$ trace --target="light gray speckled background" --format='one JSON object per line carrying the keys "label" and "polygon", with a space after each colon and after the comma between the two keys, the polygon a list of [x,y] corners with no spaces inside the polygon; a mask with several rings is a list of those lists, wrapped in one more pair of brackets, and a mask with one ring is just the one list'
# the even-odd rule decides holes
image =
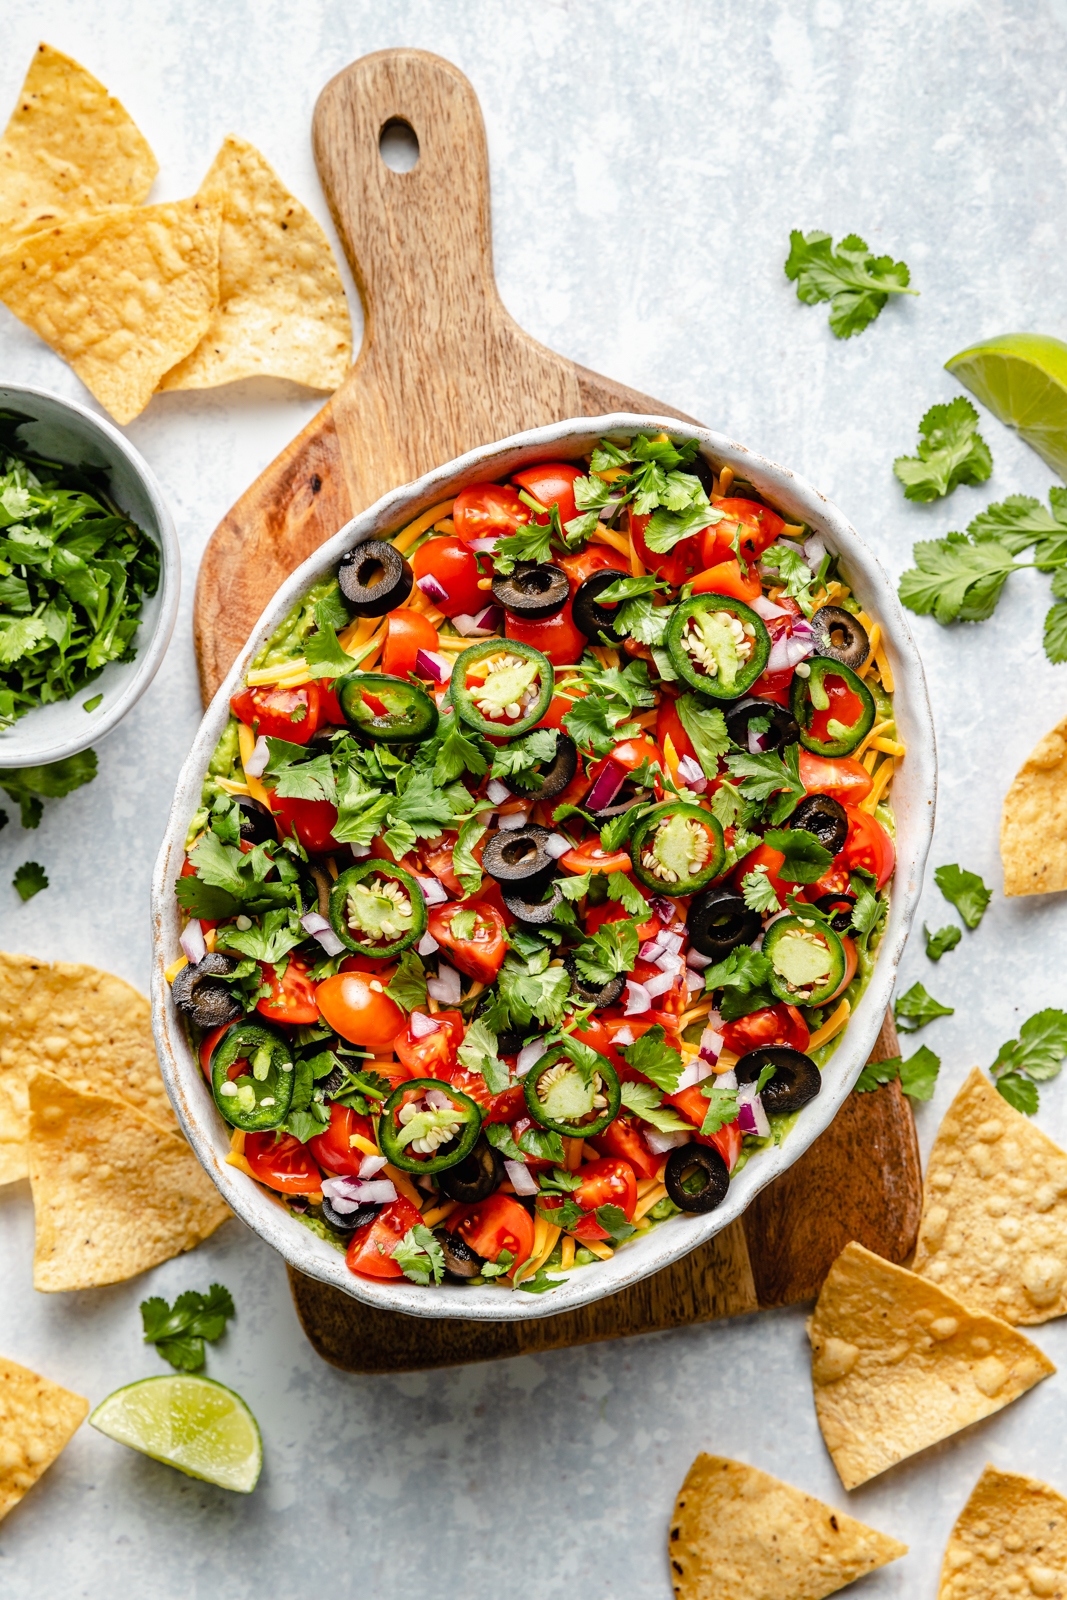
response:
{"label": "light gray speckled background", "polygon": [[[715,3],[424,3],[107,0],[6,0],[0,107],[11,105],[37,39],[44,37],[97,72],[135,115],[162,163],[154,198],[190,193],[229,129],[252,139],[325,222],[308,136],[317,90],[354,56],[394,44],[418,45],[446,55],[472,78],[489,126],[498,278],[506,304],[531,333],[579,360],[672,402],[799,471],[828,492],[898,573],[915,538],[961,526],[990,499],[1049,487],[1045,466],[994,420],[983,425],[997,465],[988,490],[962,489],[935,509],[906,506],[889,470],[928,404],[957,392],[941,363],[975,338],[1018,329],[1065,332],[1067,0],[905,0],[881,9],[828,0],[719,0]],[[138,1300],[220,1278],[233,1288],[240,1315],[208,1369],[244,1393],[263,1425],[267,1466],[250,1501],[194,1483],[84,1430],[0,1531],[0,1586],[8,1596],[303,1597],[526,1596],[668,1600],[664,1536],[675,1490],[698,1449],[736,1454],[823,1496],[912,1544],[909,1558],[866,1581],[865,1595],[932,1597],[946,1533],[985,1460],[1046,1476],[1067,1492],[1067,1386],[1057,1376],[1003,1414],[846,1497],[823,1449],[812,1408],[802,1310],[532,1359],[394,1380],[348,1378],[319,1363],[297,1329],[281,1262],[234,1221],[198,1252],[125,1286],[73,1296],[40,1297],[29,1287],[33,1218],[25,1185],[1,1196],[0,1350],[98,1400],[135,1376],[166,1370],[139,1341]],[[173,781],[199,716],[189,624],[193,578],[204,542],[224,510],[315,410],[317,401],[280,386],[158,398],[128,431],[158,472],[175,513],[186,562],[186,594],[172,650],[149,695],[102,749],[98,781],[48,811],[36,835],[9,826],[0,841],[3,946],[43,956],[90,961],[147,986],[149,876]],[[914,940],[903,967],[957,1011],[922,1034],[945,1061],[937,1097],[917,1117],[925,1149],[956,1085],[1039,1007],[1067,1002],[1061,955],[1067,910],[1062,900],[1003,903],[996,831],[1003,789],[1035,740],[1067,710],[1067,669],[1048,666],[1039,647],[1048,580],[1028,573],[1013,580],[994,620],[963,633],[916,624],[933,695],[943,776],[933,863],[960,860],[999,889],[981,928],[934,969]],[[801,307],[780,271],[791,226],[853,231],[909,262],[922,298],[891,306],[863,337],[842,345],[829,336],[825,310]],[[86,399],[77,379],[0,308],[0,374]],[[7,885],[27,855],[45,862],[53,887],[23,908]],[[1067,1138],[1067,1090],[1047,1088],[1039,1125]],[[1065,1328],[1053,1323],[1036,1334],[1053,1359],[1067,1361]],[[953,915],[931,886],[924,913],[934,928]]]}

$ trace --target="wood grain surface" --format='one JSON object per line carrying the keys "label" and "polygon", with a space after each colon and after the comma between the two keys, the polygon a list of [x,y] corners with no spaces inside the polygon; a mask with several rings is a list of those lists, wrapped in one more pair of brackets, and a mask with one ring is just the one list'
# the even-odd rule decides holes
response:
{"label": "wood grain surface", "polygon": [[[315,155],[326,195],[364,304],[365,330],[359,356],[339,390],[224,517],[205,549],[194,601],[194,633],[204,702],[209,701],[268,601],[291,571],[355,514],[398,485],[482,443],[570,416],[626,410],[692,419],[675,408],[583,368],[536,342],[515,323],[499,299],[492,264],[487,148],[480,108],[470,84],[453,65],[421,51],[402,49],[366,56],[336,76],[320,94],[313,125]],[[672,1327],[812,1297],[837,1251],[853,1236],[896,1262],[908,1255],[917,1226],[921,1187],[911,1110],[895,1085],[851,1100],[816,1144],[731,1227],[682,1261],[612,1299],[560,1316],[507,1325],[441,1321],[379,1313],[331,1288],[290,1271],[294,1300],[308,1336],[325,1359],[353,1371],[380,1372],[460,1363]],[[380,157],[380,132],[391,119],[409,123],[419,142],[419,161],[409,173],[393,172]]]}

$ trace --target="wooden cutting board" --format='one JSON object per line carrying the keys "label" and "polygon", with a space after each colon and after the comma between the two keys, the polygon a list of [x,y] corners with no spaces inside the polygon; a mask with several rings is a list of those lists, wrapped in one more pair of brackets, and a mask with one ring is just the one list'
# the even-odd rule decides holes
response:
{"label": "wooden cutting board", "polygon": [[[664,403],[582,368],[536,342],[514,322],[499,299],[492,263],[487,145],[479,105],[469,82],[450,64],[423,51],[391,49],[360,59],[325,86],[314,113],[313,140],[320,177],[362,299],[366,327],[360,355],[340,389],[224,517],[205,550],[194,601],[194,630],[203,699],[210,700],[267,602],[288,574],[354,515],[397,486],[478,445],[550,421],[622,410],[690,418]],[[895,1084],[850,1100],[809,1152],[752,1204],[744,1218],[684,1260],[607,1301],[556,1317],[506,1324],[430,1320],[376,1312],[334,1289],[290,1271],[294,1299],[307,1335],[325,1359],[353,1371],[389,1371],[460,1363],[670,1327],[813,1298],[836,1252],[852,1237],[895,1262],[909,1255],[918,1226],[922,1184],[910,1105]],[[385,165],[378,148],[382,129],[399,120],[417,136],[420,157],[412,170],[400,174]],[[889,1017],[873,1058],[900,1053]]]}

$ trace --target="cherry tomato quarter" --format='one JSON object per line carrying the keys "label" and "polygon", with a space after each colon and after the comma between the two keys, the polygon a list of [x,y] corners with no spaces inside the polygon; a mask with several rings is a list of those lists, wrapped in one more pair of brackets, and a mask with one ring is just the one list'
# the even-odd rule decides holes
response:
{"label": "cherry tomato quarter", "polygon": [[350,1271],[358,1275],[376,1278],[398,1278],[403,1276],[401,1268],[393,1261],[393,1254],[404,1235],[421,1221],[420,1212],[405,1198],[401,1196],[386,1205],[374,1220],[354,1232],[345,1257]]}
{"label": "cherry tomato quarter", "polygon": [[849,832],[842,855],[850,870],[862,869],[874,877],[877,890],[883,888],[893,872],[895,864],[895,848],[887,832],[872,815],[851,805],[844,805],[849,823]]}
{"label": "cherry tomato quarter", "polygon": [[[512,481],[548,509],[554,505],[558,508],[561,524],[565,525],[577,515],[573,485],[575,480],[583,475],[580,468],[566,463],[548,463],[524,469],[512,475]],[[547,519],[537,515],[536,520],[543,524]]]}
{"label": "cherry tomato quarter", "polygon": [[310,855],[330,854],[342,848],[332,831],[338,820],[338,810],[329,800],[311,800],[279,796],[271,792],[271,804],[279,830],[283,837],[295,837]]}
{"label": "cherry tomato quarter", "polygon": [[290,956],[283,975],[279,980],[274,966],[269,963],[260,963],[263,980],[271,985],[271,993],[258,1001],[256,1010],[270,1020],[291,1026],[309,1025],[318,1022],[318,1007],[316,1001],[316,987],[308,972],[306,965],[295,956]]}
{"label": "cherry tomato quarter", "polygon": [[464,1210],[456,1223],[450,1218],[447,1225],[451,1231],[458,1232],[472,1250],[489,1262],[496,1263],[503,1250],[509,1250],[517,1266],[528,1260],[532,1252],[534,1240],[534,1224],[528,1212],[513,1198],[498,1192]]}
{"label": "cherry tomato quarter", "polygon": [[330,1107],[330,1126],[307,1142],[307,1148],[321,1167],[336,1175],[358,1176],[365,1154],[352,1144],[352,1138],[357,1135],[371,1141],[371,1126],[369,1120],[348,1107],[334,1103]]}
{"label": "cherry tomato quarter", "polygon": [[406,608],[391,613],[388,618],[386,640],[383,650],[381,670],[386,674],[406,678],[414,674],[418,650],[436,652],[439,642],[438,632],[424,615]]}
{"label": "cherry tomato quarter", "polygon": [[465,540],[452,536],[433,538],[417,549],[412,558],[412,566],[416,582],[421,578],[431,576],[447,591],[447,599],[433,601],[437,610],[449,618],[462,614],[476,614],[489,603],[490,597],[487,590],[479,589],[479,580],[484,576],[478,559]]}
{"label": "cherry tomato quarter", "polygon": [[[429,933],[447,953],[453,965],[468,976],[484,983],[492,982],[503,963],[507,948],[505,921],[497,909],[482,899],[466,907],[453,903],[433,908],[429,920]],[[476,914],[475,926],[470,938],[460,938],[453,934],[451,925],[455,914],[472,908]]]}
{"label": "cherry tomato quarter", "polygon": [[230,699],[231,710],[238,719],[253,729],[257,736],[271,737],[302,745],[307,744],[317,731],[320,719],[320,690],[315,682],[293,689],[285,689],[269,685],[245,690]]}
{"label": "cherry tomato quarter", "polygon": [[509,485],[487,482],[472,485],[462,491],[455,501],[452,516],[457,535],[462,539],[467,540],[505,536],[531,521],[533,513],[521,500],[516,489]]}

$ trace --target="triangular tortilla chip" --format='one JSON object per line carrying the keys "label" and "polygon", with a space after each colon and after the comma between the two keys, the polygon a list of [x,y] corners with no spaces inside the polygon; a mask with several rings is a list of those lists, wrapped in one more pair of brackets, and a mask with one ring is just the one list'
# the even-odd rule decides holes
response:
{"label": "triangular tortilla chip", "polygon": [[197,345],[209,326],[218,293],[219,209],[194,199],[171,204],[115,210],[62,224],[20,239],[0,254],[0,299],[70,364],[97,399],[120,423],[128,423],[144,408],[163,374]]}
{"label": "triangular tortilla chip", "polygon": [[165,1132],[122,1102],[97,1094],[81,1094],[52,1073],[38,1071],[30,1076],[30,1178],[35,1210],[34,1286],[45,1291],[94,1287],[127,1279],[200,1243],[231,1214],[182,1137]]}
{"label": "triangular tortilla chip", "polygon": [[89,1405],[85,1399],[11,1361],[0,1357],[0,1521],[13,1508],[60,1454],[88,1413]]}
{"label": "triangular tortilla chip", "polygon": [[988,1464],[952,1530],[942,1566],[937,1600],[1032,1600],[1032,1596],[1063,1600],[1067,1597],[1067,1499],[1041,1481],[1016,1473],[1002,1472]]}
{"label": "triangular tortilla chip", "polygon": [[923,1278],[884,1260],[854,1241],[838,1257],[825,1280],[809,1327],[816,1412],[823,1437],[844,1486],[850,1490],[911,1455],[1002,1409],[1056,1368],[1026,1337],[995,1317],[974,1312]]}
{"label": "triangular tortilla chip", "polygon": [[1003,802],[1000,837],[1005,896],[1016,896],[1048,893],[1067,889],[1067,717],[1039,741],[1017,774]]}
{"label": "triangular tortilla chip", "polygon": [[928,1162],[914,1270],[975,1307],[987,1309],[1011,1324],[1035,1325],[1067,1313],[1067,1154],[1004,1099],[978,1069],[974,1069],[953,1101],[939,1129]]}
{"label": "triangular tortilla chip", "polygon": [[0,1185],[28,1175],[27,1141],[28,1125],[27,1078],[34,1069],[53,1071],[81,1092],[95,1092],[119,1098],[151,1118],[159,1127],[175,1132],[179,1129],[161,1078],[152,1034],[149,1002],[121,978],[86,965],[48,962],[0,951]]}
{"label": "triangular tortilla chip", "polygon": [[314,388],[332,390],[342,381],[351,360],[351,326],[344,290],[327,237],[311,213],[289,193],[256,148],[232,135],[228,136],[198,192],[202,202],[221,206],[222,216],[219,299],[210,327],[195,350],[163,378],[160,389],[201,389],[257,375],[283,377]]}
{"label": "triangular tortilla chip", "polygon": [[677,1600],[821,1600],[868,1572],[906,1555],[908,1547],[760,1470],[723,1457],[701,1454],[691,1466],[676,1502],[668,1543],[672,1583]]}
{"label": "triangular tortilla chip", "polygon": [[159,168],[153,153],[128,114],[99,81],[69,57],[42,42],[36,52],[0,144],[0,241],[45,228],[72,216],[108,207],[137,205],[145,199]]}

